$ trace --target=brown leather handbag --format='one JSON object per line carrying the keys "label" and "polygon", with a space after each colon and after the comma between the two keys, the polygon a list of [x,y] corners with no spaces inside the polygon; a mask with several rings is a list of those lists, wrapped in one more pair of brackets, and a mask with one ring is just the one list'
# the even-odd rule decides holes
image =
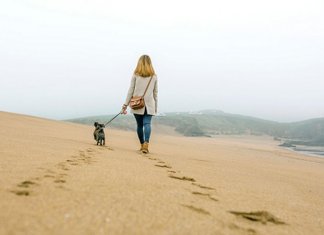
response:
{"label": "brown leather handbag", "polygon": [[145,90],[143,95],[141,96],[133,96],[130,101],[129,105],[131,109],[136,110],[141,109],[145,107],[145,104],[144,97],[150,84],[153,77],[152,75]]}

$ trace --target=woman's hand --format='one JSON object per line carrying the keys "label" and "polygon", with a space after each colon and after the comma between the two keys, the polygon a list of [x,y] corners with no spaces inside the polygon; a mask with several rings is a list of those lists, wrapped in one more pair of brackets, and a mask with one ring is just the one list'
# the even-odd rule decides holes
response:
{"label": "woman's hand", "polygon": [[121,114],[122,114],[126,115],[127,113],[127,105],[124,104],[122,107]]}

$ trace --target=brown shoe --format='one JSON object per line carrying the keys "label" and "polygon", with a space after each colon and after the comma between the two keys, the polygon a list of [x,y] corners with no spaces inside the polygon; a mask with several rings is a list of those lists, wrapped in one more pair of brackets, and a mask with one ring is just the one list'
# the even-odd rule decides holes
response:
{"label": "brown shoe", "polygon": [[142,151],[143,149],[143,144],[141,144],[141,147],[139,151]]}
{"label": "brown shoe", "polygon": [[148,146],[149,143],[148,142],[144,142],[144,144],[142,146],[142,153],[146,153],[145,154],[149,153]]}

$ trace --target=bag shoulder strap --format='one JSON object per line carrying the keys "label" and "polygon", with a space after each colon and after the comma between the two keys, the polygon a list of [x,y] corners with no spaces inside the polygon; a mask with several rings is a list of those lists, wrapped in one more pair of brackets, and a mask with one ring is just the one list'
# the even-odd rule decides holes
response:
{"label": "bag shoulder strap", "polygon": [[142,97],[144,97],[147,91],[153,77],[153,75],[152,75],[147,85],[143,95]]}

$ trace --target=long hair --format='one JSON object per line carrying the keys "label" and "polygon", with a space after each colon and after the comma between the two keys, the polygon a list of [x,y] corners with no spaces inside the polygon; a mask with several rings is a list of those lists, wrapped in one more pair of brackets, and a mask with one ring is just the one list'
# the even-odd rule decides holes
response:
{"label": "long hair", "polygon": [[152,65],[150,57],[147,55],[143,55],[139,58],[134,74],[143,77],[149,77],[155,75],[155,72]]}

